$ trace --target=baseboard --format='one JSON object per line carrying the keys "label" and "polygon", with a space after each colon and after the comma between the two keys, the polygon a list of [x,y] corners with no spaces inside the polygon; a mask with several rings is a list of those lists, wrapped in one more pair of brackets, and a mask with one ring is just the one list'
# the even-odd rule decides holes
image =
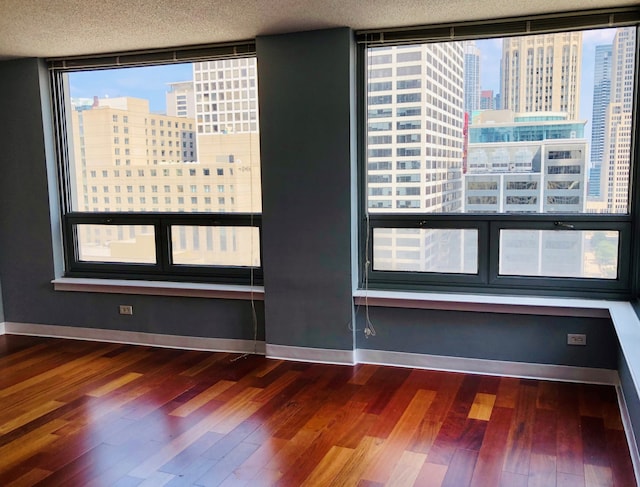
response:
{"label": "baseboard", "polygon": [[255,342],[251,340],[199,337],[184,336],[139,332],[86,328],[64,326],[6,322],[4,326],[4,333],[9,334],[74,339],[105,342],[191,350],[242,353],[255,353],[265,355],[265,346],[263,341]]}
{"label": "baseboard", "polygon": [[615,385],[619,385],[619,377],[616,370],[545,364],[538,364],[457,357],[362,349],[358,349],[356,356],[357,363],[364,363],[428,369],[476,374],[493,375],[522,378]]}
{"label": "baseboard", "polygon": [[346,365],[354,365],[355,352],[351,350],[322,349],[316,348],[278,345],[274,344],[266,344],[266,356],[270,358],[309,362]]}
{"label": "baseboard", "polygon": [[266,344],[262,341],[255,343],[251,340],[182,336],[151,333],[51,325],[5,322],[0,324],[0,333],[74,339],[182,349],[239,353],[256,353],[265,355],[270,358],[321,363],[350,365],[361,363],[418,368],[478,374],[614,385],[619,385],[619,377],[616,370],[543,364],[538,364],[410,353],[362,349],[352,350],[341,350]]}
{"label": "baseboard", "polygon": [[623,392],[621,387],[617,385],[616,389],[620,413],[628,445],[636,479],[636,483],[640,484],[640,455],[638,449],[638,445],[634,434],[633,433],[633,427]]}

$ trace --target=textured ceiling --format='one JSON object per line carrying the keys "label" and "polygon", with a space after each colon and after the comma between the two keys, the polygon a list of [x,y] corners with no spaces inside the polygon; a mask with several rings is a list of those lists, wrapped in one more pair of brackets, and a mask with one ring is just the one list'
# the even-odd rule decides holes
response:
{"label": "textured ceiling", "polygon": [[362,29],[428,24],[606,7],[637,5],[637,0],[402,0],[0,0],[0,58],[25,57],[54,57],[211,43],[249,39],[261,35],[343,26]]}

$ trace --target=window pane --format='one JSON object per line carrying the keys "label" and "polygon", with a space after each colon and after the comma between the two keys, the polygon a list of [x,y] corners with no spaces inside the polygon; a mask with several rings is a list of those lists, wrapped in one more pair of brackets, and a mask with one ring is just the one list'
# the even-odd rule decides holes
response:
{"label": "window pane", "polygon": [[[636,27],[620,28],[491,39],[368,48],[367,185],[369,212],[394,213],[628,213],[631,133],[636,47]],[[415,198],[407,199],[406,192],[396,191],[408,183],[415,187]],[[391,192],[380,193],[385,187]]]}
{"label": "window pane", "polygon": [[255,227],[242,227],[220,226],[211,227],[199,226],[171,226],[172,244],[172,259],[174,264],[183,265],[214,266],[231,266],[260,267],[260,252],[259,229]]}
{"label": "window pane", "polygon": [[[68,108],[70,125],[69,140],[73,210],[93,212],[261,212],[258,108],[255,58],[220,61],[75,72],[67,74],[71,98]],[[221,186],[229,196],[224,202],[205,200],[204,195],[212,185]],[[193,74],[196,70],[205,80],[220,80],[215,82],[195,82]],[[158,203],[154,207],[145,193],[155,192]],[[189,198],[172,197],[181,190],[190,193]]]}
{"label": "window pane", "polygon": [[563,277],[607,279],[617,279],[619,233],[615,231],[539,230],[522,230],[500,230],[499,274],[515,276]]}
{"label": "window pane", "polygon": [[135,226],[131,225],[105,225],[77,224],[79,261],[86,262],[133,263],[156,264],[155,241],[154,227],[150,225]]}
{"label": "window pane", "polygon": [[374,228],[373,233],[373,269],[383,271],[399,271],[478,274],[478,231],[474,229],[412,229],[390,228]]}

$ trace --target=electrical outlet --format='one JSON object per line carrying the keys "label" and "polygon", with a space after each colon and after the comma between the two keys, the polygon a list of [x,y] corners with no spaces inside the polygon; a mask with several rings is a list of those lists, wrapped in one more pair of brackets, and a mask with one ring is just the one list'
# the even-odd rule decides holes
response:
{"label": "electrical outlet", "polygon": [[586,338],[587,340],[586,334],[568,334],[567,337],[567,344],[570,345],[578,345],[585,346],[586,344]]}
{"label": "electrical outlet", "polygon": [[133,309],[132,305],[119,305],[119,313],[122,315],[132,315],[133,313]]}

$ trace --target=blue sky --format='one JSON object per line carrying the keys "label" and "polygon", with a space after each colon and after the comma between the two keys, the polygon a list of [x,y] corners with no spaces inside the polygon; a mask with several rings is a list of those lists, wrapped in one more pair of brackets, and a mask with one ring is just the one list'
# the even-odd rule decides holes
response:
{"label": "blue sky", "polygon": [[171,82],[192,80],[192,65],[188,63],[170,65],[112,69],[107,70],[76,72],[70,74],[70,90],[72,98],[115,97],[126,96],[149,99],[150,104],[150,111],[158,113],[165,113],[166,107],[165,94],[168,90],[167,83]]}

